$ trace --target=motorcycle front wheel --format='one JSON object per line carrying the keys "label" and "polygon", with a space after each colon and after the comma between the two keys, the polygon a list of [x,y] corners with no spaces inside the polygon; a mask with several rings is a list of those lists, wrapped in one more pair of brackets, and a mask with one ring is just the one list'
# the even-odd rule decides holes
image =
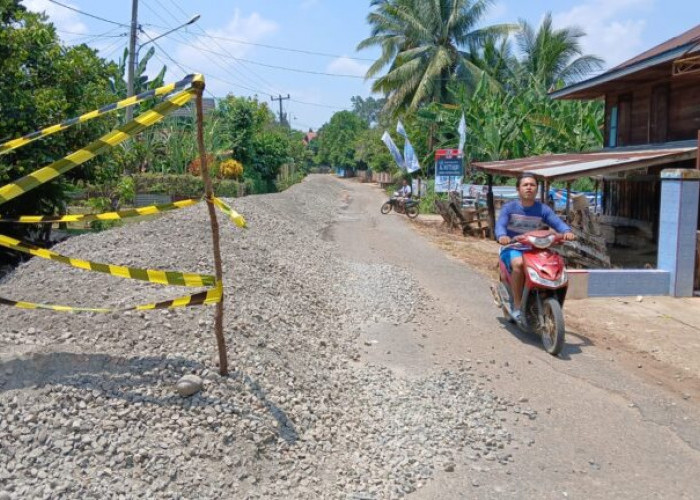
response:
{"label": "motorcycle front wheel", "polygon": [[392,210],[392,206],[390,202],[385,202],[381,207],[381,213],[383,214],[387,214]]}
{"label": "motorcycle front wheel", "polygon": [[407,207],[405,212],[408,217],[412,219],[416,218],[419,213],[419,209],[417,205],[412,205]]}
{"label": "motorcycle front wheel", "polygon": [[550,354],[554,356],[559,354],[564,345],[565,331],[564,318],[560,303],[554,297],[550,297],[544,300],[542,313],[543,323],[540,327],[540,333],[545,350]]}

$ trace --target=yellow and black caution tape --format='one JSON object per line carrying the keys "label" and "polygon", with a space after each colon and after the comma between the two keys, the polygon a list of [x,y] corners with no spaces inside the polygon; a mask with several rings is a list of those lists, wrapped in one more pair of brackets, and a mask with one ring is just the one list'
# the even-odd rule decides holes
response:
{"label": "yellow and black caution tape", "polygon": [[[0,223],[22,223],[27,224],[50,223],[64,223],[87,222],[95,220],[116,220],[139,216],[152,215],[183,208],[194,205],[202,201],[201,199],[187,199],[165,204],[153,205],[120,211],[99,213],[83,214],[72,214],[60,216],[44,216],[40,215],[22,216],[15,218],[4,218],[0,219]],[[236,225],[243,228],[247,227],[246,222],[243,216],[219,198],[213,196],[213,203]]]}
{"label": "yellow and black caution tape", "polygon": [[97,220],[116,220],[139,216],[152,215],[187,207],[198,203],[202,200],[196,199],[186,199],[170,203],[140,207],[121,211],[99,213],[81,214],[71,214],[60,216],[43,216],[39,215],[25,216],[21,216],[17,218],[6,218],[0,219],[0,223],[21,223],[25,224],[52,223],[87,222]]}
{"label": "yellow and black caution tape", "polygon": [[0,297],[0,305],[5,305],[25,309],[41,309],[65,312],[89,312],[104,313],[130,311],[137,310],[141,311],[145,310],[166,309],[214,304],[222,300],[223,292],[223,288],[221,282],[217,281],[215,287],[208,290],[176,298],[158,302],[123,308],[99,308],[79,307],[37,303],[22,301],[17,301]]}
{"label": "yellow and black caution tape", "polygon": [[4,235],[0,235],[0,246],[46,259],[62,263],[69,266],[81,269],[109,274],[118,277],[146,281],[166,285],[175,285],[193,287],[214,286],[216,281],[214,276],[210,275],[194,273],[186,273],[174,271],[165,271],[114,265],[94,262],[65,256],[52,251],[29,244]]}
{"label": "yellow and black caution tape", "polygon": [[215,206],[216,206],[229,217],[230,220],[239,227],[246,228],[247,224],[243,216],[219,198],[213,196],[213,201]]}
{"label": "yellow and black caution tape", "polygon": [[[0,205],[17,197],[43,184],[76,167],[160,121],[169,114],[189,102],[204,83],[202,75],[190,75],[182,81],[134,96],[54,126],[46,128],[0,145],[0,154],[22,147],[32,141],[52,134],[114,110],[133,105],[143,100],[167,94],[185,88],[127,124],[57,161],[35,171],[10,184],[0,187]],[[209,304],[220,302],[223,297],[223,284],[211,275],[137,268],[99,263],[65,256],[0,234],[0,246],[58,262],[77,268],[104,273],[123,278],[141,280],[166,285],[176,285],[192,287],[209,287],[208,290],[164,301],[120,309],[75,307],[19,301],[0,297],[0,304],[27,309],[48,309],[58,311],[77,311],[102,312],[157,309]],[[16,219],[0,219],[1,222],[40,223],[69,222],[93,220],[111,220],[158,213],[192,205],[202,200],[183,200],[175,203],[145,207],[125,211],[96,214],[81,214],[61,216],[22,216]],[[243,217],[220,199],[214,197],[211,201],[225,213],[238,226],[245,227],[246,223]]]}
{"label": "yellow and black caution tape", "polygon": [[36,140],[66,129],[77,124],[86,122],[90,120],[104,115],[110,112],[132,106],[145,100],[166,95],[178,90],[191,86],[194,81],[203,82],[203,76],[198,75],[188,75],[182,80],[178,82],[159,87],[105,106],[97,110],[91,111],[77,117],[69,119],[58,124],[35,131],[18,138],[6,142],[0,145],[0,155],[21,147]]}
{"label": "yellow and black caution tape", "polygon": [[184,105],[194,97],[195,90],[190,88],[169,98],[152,109],[138,116],[134,120],[94,141],[84,148],[76,151],[57,161],[35,171],[10,184],[0,187],[0,204],[7,202],[69,171],[110,148],[115,146],[165,118],[170,113]]}

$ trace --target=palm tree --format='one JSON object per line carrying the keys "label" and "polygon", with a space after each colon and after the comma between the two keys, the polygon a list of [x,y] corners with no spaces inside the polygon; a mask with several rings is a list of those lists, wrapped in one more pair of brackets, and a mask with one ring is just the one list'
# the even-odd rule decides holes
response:
{"label": "palm tree", "polygon": [[383,52],[366,73],[366,78],[373,78],[388,66],[387,73],[375,79],[372,91],[383,93],[387,96],[386,110],[394,112],[404,109],[415,109],[424,102],[446,102],[448,98],[448,83],[457,79],[476,81],[483,71],[469,59],[469,53],[463,49],[478,46],[488,37],[509,32],[513,27],[509,25],[499,25],[476,29],[478,23],[493,2],[492,0],[372,0],[370,4],[374,9],[368,16],[372,34],[358,45],[358,50],[378,45]]}
{"label": "palm tree", "polygon": [[586,34],[579,27],[568,27],[560,29],[553,29],[551,12],[548,12],[536,33],[530,24],[524,20],[520,20],[520,29],[516,36],[518,45],[524,56],[520,63],[524,75],[530,75],[547,88],[558,87],[578,81],[593,72],[602,69],[604,62],[601,58],[591,55],[584,55],[579,40]]}

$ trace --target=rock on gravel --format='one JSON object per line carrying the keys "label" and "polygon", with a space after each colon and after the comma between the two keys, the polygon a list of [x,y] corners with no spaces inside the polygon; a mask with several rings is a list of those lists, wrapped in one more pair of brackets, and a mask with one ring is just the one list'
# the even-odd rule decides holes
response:
{"label": "rock on gravel", "polygon": [[[422,378],[403,379],[385,368],[356,363],[362,329],[378,321],[400,323],[412,317],[424,297],[410,273],[390,265],[372,265],[343,261],[325,235],[342,208],[342,185],[329,176],[313,176],[283,193],[232,200],[233,205],[248,218],[250,229],[244,232],[222,221],[222,252],[224,257],[225,331],[232,374],[218,377],[212,307],[104,315],[72,314],[4,308],[0,332],[0,485],[13,498],[43,497],[254,498],[399,498],[413,491],[437,473],[480,460],[507,465],[510,434],[503,426],[503,412],[513,404],[487,391],[469,363]],[[61,253],[100,262],[208,273],[213,269],[206,206],[200,205],[109,231],[72,238],[54,247]],[[89,306],[145,303],[181,295],[183,290],[84,272],[51,261],[32,259],[0,281],[1,297]],[[204,389],[183,399],[172,387],[195,375]]]}
{"label": "rock on gravel", "polygon": [[184,376],[179,379],[175,387],[178,394],[183,397],[188,397],[202,390],[203,386],[203,380],[199,377],[195,375],[190,374]]}

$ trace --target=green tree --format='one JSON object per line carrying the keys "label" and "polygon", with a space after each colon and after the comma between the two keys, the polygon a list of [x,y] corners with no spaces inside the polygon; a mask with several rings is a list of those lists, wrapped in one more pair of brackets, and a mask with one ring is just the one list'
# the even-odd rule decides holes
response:
{"label": "green tree", "polygon": [[521,63],[525,78],[532,76],[547,89],[572,83],[603,67],[603,60],[596,56],[584,54],[579,40],[586,34],[582,30],[576,27],[568,27],[557,29],[553,28],[551,12],[547,12],[537,31],[526,21],[520,20],[520,29],[516,36],[517,43],[523,55]]}
{"label": "green tree", "polygon": [[370,5],[375,8],[367,17],[372,33],[358,45],[358,50],[379,45],[382,51],[381,56],[371,65],[366,74],[366,78],[376,77],[387,66],[389,71],[375,79],[371,90],[387,95],[387,109],[394,113],[401,110],[414,110],[426,102],[447,102],[449,96],[447,90],[449,82],[458,79],[475,81],[484,71],[472,62],[466,49],[479,45],[488,36],[507,33],[513,28],[508,25],[498,25],[477,29],[492,0],[373,0]]}
{"label": "green tree", "polygon": [[378,122],[380,113],[386,102],[386,99],[382,98],[378,98],[376,99],[370,96],[364,99],[360,96],[354,96],[350,99],[353,107],[352,111],[367,123],[368,126],[375,126]]}
{"label": "green tree", "polygon": [[378,128],[373,128],[361,131],[357,136],[354,145],[354,160],[360,168],[366,168],[377,172],[395,170],[397,167],[393,159],[381,138],[383,131]]}
{"label": "green tree", "polygon": [[[113,101],[114,97],[109,91],[109,81],[116,75],[116,66],[99,58],[95,51],[84,45],[67,48],[60,45],[54,28],[43,15],[28,12],[18,0],[0,0],[0,111],[0,138],[11,139],[91,110]],[[89,122],[35,142],[0,157],[0,185],[10,182],[83,146],[111,127],[110,118]],[[32,214],[50,214],[60,210],[64,202],[71,178],[89,176],[95,169],[95,162],[85,166],[35,189],[31,193],[17,198],[0,206],[3,217]],[[31,238],[48,237],[47,231],[32,235],[25,233],[27,226],[13,228],[14,234]]]}
{"label": "green tree", "polygon": [[319,140],[319,149],[318,154],[320,162],[335,167],[354,167],[356,163],[354,147],[355,141],[362,131],[369,127],[359,116],[349,111],[341,111],[334,114],[329,121],[319,131],[318,142]]}

